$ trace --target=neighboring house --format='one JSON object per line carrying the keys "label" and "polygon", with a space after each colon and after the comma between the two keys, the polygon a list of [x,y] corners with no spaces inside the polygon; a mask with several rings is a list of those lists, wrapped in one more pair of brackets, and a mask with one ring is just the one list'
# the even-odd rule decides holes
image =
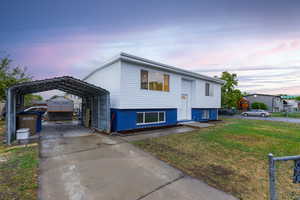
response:
{"label": "neighboring house", "polygon": [[80,113],[82,104],[82,99],[79,97],[78,96],[66,93],[65,96],[67,98],[73,101],[74,105],[74,112],[79,113]]}
{"label": "neighboring house", "polygon": [[251,94],[244,97],[249,101],[250,107],[252,103],[256,102],[260,102],[266,104],[268,108],[268,111],[273,112],[279,112],[283,111],[283,101],[280,96],[264,94]]}
{"label": "neighboring house", "polygon": [[238,109],[243,111],[247,111],[249,108],[250,107],[249,102],[245,97],[243,97],[239,100],[238,105]]}
{"label": "neighboring house", "polygon": [[284,111],[291,112],[295,112],[300,111],[300,102],[296,100],[284,100]]}
{"label": "neighboring house", "polygon": [[120,53],[119,55],[92,72],[83,80],[106,89],[110,92],[111,106],[112,131],[123,131],[150,127],[174,125],[182,121],[197,121],[218,120],[218,109],[221,105],[221,86],[225,82],[222,80],[206,76],[193,72],[174,67],[124,53]]}
{"label": "neighboring house", "polygon": [[52,121],[67,120],[72,120],[73,116],[73,107],[74,109],[73,101],[66,98],[62,96],[57,96],[57,97],[47,100],[47,114],[48,120]]}

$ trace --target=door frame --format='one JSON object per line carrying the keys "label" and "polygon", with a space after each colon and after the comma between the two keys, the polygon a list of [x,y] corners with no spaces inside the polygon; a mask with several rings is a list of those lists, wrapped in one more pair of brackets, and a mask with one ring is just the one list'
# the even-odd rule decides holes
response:
{"label": "door frame", "polygon": [[[192,88],[193,80],[185,79],[182,78],[181,80],[181,84],[180,99],[180,103],[178,111],[177,121],[193,120],[192,119],[192,108],[191,104],[192,96]],[[183,116],[182,99],[182,96],[185,95],[187,96],[186,114],[187,115]],[[183,88],[185,87],[183,82],[185,82],[183,81],[188,82],[188,88]]]}

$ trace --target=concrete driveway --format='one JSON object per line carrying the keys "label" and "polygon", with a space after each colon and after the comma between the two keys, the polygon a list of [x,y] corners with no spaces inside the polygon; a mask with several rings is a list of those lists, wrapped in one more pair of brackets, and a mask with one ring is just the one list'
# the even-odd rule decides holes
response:
{"label": "concrete driveway", "polygon": [[142,151],[121,139],[116,137],[112,138],[98,134],[94,134],[89,130],[73,124],[62,124],[58,126],[49,123],[44,129],[42,133],[40,151],[41,160],[40,165],[40,184],[39,199],[46,200],[153,200],[230,200],[235,198],[221,191],[215,189],[198,180],[188,177],[178,170],[173,168],[165,163]]}
{"label": "concrete driveway", "polygon": [[248,119],[257,120],[274,121],[284,122],[293,123],[300,123],[300,119],[296,118],[292,118],[278,117],[251,117],[253,116],[246,117],[239,115],[236,115],[232,116],[221,116],[224,118],[235,118]]}

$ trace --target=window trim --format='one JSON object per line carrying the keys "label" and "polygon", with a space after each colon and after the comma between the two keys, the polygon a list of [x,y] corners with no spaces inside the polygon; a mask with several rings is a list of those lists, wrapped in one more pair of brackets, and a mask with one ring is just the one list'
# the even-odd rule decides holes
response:
{"label": "window trim", "polygon": [[[141,69],[140,72],[140,89],[143,90],[151,91],[164,92],[170,92],[170,74],[162,72],[162,71],[155,70],[151,70]],[[163,80],[162,85],[163,83],[162,90],[154,90],[150,89],[150,83],[149,79],[151,71],[152,72],[158,72],[162,74]],[[142,74],[143,70],[145,72],[147,72],[147,90],[146,88],[142,88]],[[164,90],[165,84],[165,76],[168,76],[168,90]]]}
{"label": "window trim", "polygon": [[[211,96],[209,95],[210,93],[210,83],[206,82],[205,83],[205,96]],[[207,86],[208,86],[208,87],[207,88]]]}
{"label": "window trim", "polygon": [[[205,82],[205,96],[208,97],[214,97],[214,85],[213,84],[209,82]],[[208,91],[206,90],[208,89]],[[207,87],[208,85],[208,88]]]}
{"label": "window trim", "polygon": [[[148,112],[136,112],[136,125],[142,125],[157,124],[166,123],[166,111],[146,111]],[[158,117],[158,121],[156,122],[151,122],[145,123],[145,114],[147,113],[157,113]],[[142,113],[143,115],[143,123],[138,123],[137,120],[137,114],[141,114]],[[164,113],[164,121],[159,121],[159,115],[160,113]]]}

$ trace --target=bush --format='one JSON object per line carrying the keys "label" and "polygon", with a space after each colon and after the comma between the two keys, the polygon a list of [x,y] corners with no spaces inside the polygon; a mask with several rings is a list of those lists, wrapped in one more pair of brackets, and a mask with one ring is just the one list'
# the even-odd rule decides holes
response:
{"label": "bush", "polygon": [[268,109],[267,105],[261,102],[254,102],[251,104],[251,108],[254,109],[260,109],[267,110]]}

